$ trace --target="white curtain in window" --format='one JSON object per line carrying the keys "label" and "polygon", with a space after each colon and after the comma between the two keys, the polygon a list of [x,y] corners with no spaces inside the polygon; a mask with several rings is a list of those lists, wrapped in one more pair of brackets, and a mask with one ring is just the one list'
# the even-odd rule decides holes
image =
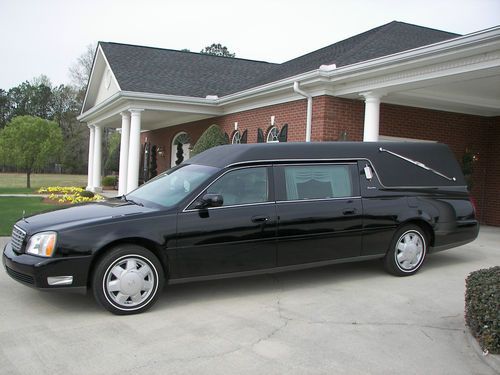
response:
{"label": "white curtain in window", "polygon": [[311,181],[315,181],[325,183],[330,183],[332,193],[332,197],[342,197],[351,195],[351,186],[348,166],[342,165],[326,165],[324,166],[309,166],[305,167],[299,166],[295,166],[285,167],[285,174],[287,194],[287,200],[293,200],[300,199],[298,189],[298,184],[306,183]]}

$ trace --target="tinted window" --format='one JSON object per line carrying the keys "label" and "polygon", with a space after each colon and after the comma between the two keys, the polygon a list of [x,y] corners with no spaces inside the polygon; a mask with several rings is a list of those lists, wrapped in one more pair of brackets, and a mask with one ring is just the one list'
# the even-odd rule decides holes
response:
{"label": "tinted window", "polygon": [[215,174],[218,170],[217,168],[199,165],[184,165],[180,167],[172,169],[141,186],[126,196],[129,199],[140,202],[147,205],[149,204],[158,205],[164,207],[170,207],[179,203],[190,194],[211,176]]}
{"label": "tinted window", "polygon": [[284,174],[286,190],[286,200],[319,199],[346,197],[352,196],[353,190],[351,179],[351,173],[349,165],[313,165],[309,166],[284,166]]}
{"label": "tinted window", "polygon": [[224,206],[264,202],[268,201],[268,179],[266,167],[251,168],[240,169],[229,172],[224,175],[207,189],[207,193],[216,194],[220,194],[223,196]]}

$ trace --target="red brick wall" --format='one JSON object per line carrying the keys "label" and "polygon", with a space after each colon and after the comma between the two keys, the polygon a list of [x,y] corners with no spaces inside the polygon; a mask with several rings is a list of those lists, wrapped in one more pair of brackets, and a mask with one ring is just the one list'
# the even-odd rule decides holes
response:
{"label": "red brick wall", "polygon": [[[382,104],[380,111],[380,135],[432,140],[448,144],[460,162],[467,147],[480,156],[474,167],[472,194],[476,200],[480,219],[487,224],[500,226],[500,195],[497,188],[500,183],[500,161],[496,156],[494,147],[500,144],[500,117],[492,118],[387,104]],[[234,131],[234,122],[238,122],[239,132],[248,131],[248,143],[255,143],[257,139],[257,129],[261,128],[266,136],[270,126],[271,116],[275,116],[275,125],[281,128],[286,122],[289,126],[288,141],[304,141],[305,137],[307,100],[303,99],[287,103],[269,106],[143,133],[142,138],[146,137],[154,144],[165,147],[165,158],[158,158],[159,172],[170,167],[170,146],[175,135],[182,131],[188,132],[193,146],[206,128],[212,124],[218,124],[230,137]],[[311,141],[336,141],[345,133],[349,141],[361,141],[363,136],[364,104],[362,100],[354,100],[325,96],[313,98],[312,131]]]}
{"label": "red brick wall", "polygon": [[484,159],[483,169],[479,171],[485,180],[484,182],[485,188],[481,191],[484,195],[485,206],[482,214],[480,218],[485,223],[491,225],[500,226],[500,159],[499,155],[500,139],[500,117],[489,118],[489,129],[487,135],[487,142],[485,142],[485,146],[481,151],[480,158]]}
{"label": "red brick wall", "polygon": [[306,112],[307,104],[306,99],[270,106],[203,120],[193,122],[142,133],[140,142],[144,143],[146,137],[153,144],[165,147],[165,158],[158,158],[158,172],[163,171],[170,167],[170,157],[171,153],[170,149],[173,138],[180,132],[184,131],[190,136],[191,144],[194,145],[203,132],[212,124],[217,124],[231,137],[234,131],[234,123],[238,121],[238,130],[242,133],[247,129],[247,143],[257,143],[257,129],[261,128],[267,137],[267,131],[271,126],[271,116],[275,116],[275,126],[281,129],[284,124],[288,124],[288,141],[305,141],[305,135]]}

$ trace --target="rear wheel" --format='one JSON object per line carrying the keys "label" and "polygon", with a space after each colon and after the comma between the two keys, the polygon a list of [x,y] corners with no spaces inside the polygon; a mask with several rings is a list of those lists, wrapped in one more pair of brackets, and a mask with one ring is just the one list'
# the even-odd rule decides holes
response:
{"label": "rear wheel", "polygon": [[92,277],[92,289],[97,302],[109,311],[115,314],[122,315],[140,313],[150,308],[157,300],[164,284],[164,276],[162,267],[157,257],[145,248],[135,245],[121,245],[110,250],[97,264]]}
{"label": "rear wheel", "polygon": [[427,251],[427,235],[419,226],[413,225],[406,225],[398,230],[395,234],[391,243],[391,245],[384,259],[385,268],[388,272],[398,276],[408,276],[417,272],[424,262]]}

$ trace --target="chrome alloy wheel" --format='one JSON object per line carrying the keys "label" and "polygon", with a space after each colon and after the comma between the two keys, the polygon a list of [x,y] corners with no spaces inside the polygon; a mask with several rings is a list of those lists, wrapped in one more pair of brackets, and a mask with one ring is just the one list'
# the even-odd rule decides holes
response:
{"label": "chrome alloy wheel", "polygon": [[147,258],[137,255],[127,255],[118,259],[109,266],[106,271],[103,280],[103,289],[106,299],[112,304],[120,309],[132,310],[148,301],[150,297],[154,296],[158,287],[158,274],[153,264]]}
{"label": "chrome alloy wheel", "polygon": [[399,238],[396,244],[396,248],[394,254],[396,263],[399,269],[404,272],[410,272],[419,267],[425,255],[425,251],[426,247],[425,240],[419,232],[413,230],[409,230],[402,234]]}

